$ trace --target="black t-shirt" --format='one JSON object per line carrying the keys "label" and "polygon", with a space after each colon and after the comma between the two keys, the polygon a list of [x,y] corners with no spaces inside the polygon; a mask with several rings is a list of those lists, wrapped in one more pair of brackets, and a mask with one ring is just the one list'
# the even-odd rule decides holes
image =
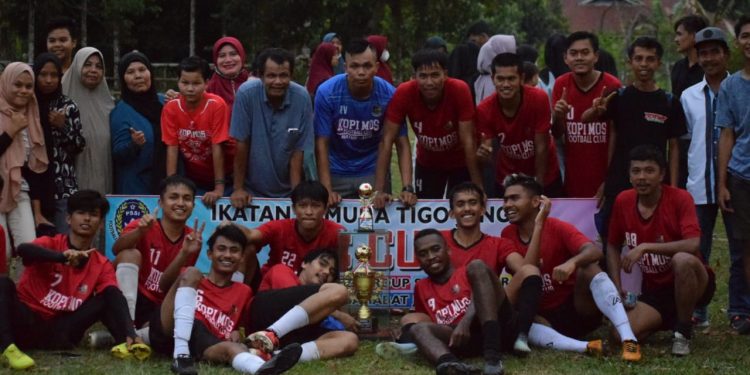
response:
{"label": "black t-shirt", "polygon": [[605,196],[614,197],[620,192],[631,187],[629,180],[629,153],[634,147],[645,144],[651,144],[656,146],[666,154],[668,140],[686,134],[685,118],[680,102],[677,97],[667,93],[661,89],[651,92],[641,91],[630,85],[620,91],[610,102],[605,117],[613,121],[616,137],[614,154],[608,169],[605,185]]}
{"label": "black t-shirt", "polygon": [[675,63],[671,71],[671,75],[672,93],[678,98],[680,97],[682,92],[689,87],[699,82],[701,82],[704,76],[704,72],[698,63],[693,64],[693,66],[689,66],[689,62],[687,58],[683,58]]}

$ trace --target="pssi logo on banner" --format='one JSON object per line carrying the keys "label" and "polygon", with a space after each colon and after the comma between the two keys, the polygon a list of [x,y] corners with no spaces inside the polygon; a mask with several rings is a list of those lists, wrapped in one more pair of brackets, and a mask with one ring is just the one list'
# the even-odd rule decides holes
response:
{"label": "pssi logo on banner", "polygon": [[145,215],[150,213],[150,211],[144,202],[138,199],[127,199],[120,204],[115,211],[114,220],[109,222],[108,229],[112,238],[118,238],[125,226],[133,220],[138,219]]}

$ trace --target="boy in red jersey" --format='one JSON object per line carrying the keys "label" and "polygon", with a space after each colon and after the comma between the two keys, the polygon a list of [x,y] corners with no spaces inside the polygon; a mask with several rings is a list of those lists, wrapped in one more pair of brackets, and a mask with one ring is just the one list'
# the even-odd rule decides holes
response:
{"label": "boy in red jersey", "polygon": [[249,335],[247,340],[251,346],[270,352],[276,347],[292,343],[301,343],[303,351],[299,361],[303,362],[351,355],[358,349],[358,338],[356,334],[343,329],[357,331],[358,323],[350,314],[337,310],[349,302],[349,294],[344,286],[336,283],[338,274],[336,249],[318,249],[306,254],[300,270],[296,272],[283,264],[278,264],[272,267],[265,273],[258,293],[253,300],[250,312],[249,331],[257,333]]}
{"label": "boy in red jersey", "polygon": [[[533,233],[541,229],[541,242],[537,258],[532,261],[540,266],[543,282],[543,294],[538,312],[545,323],[566,336],[581,337],[601,326],[601,314],[605,315],[615,327],[623,342],[622,358],[627,361],[639,361],[641,356],[639,345],[633,333],[618,290],[597,262],[602,257],[602,251],[572,225],[555,218],[547,218],[542,223],[536,220],[540,207],[542,186],[530,176],[512,174],[505,181],[504,211],[510,223],[502,232],[502,237],[515,242],[522,253],[526,254]],[[552,340],[552,345],[576,351],[585,351],[592,344],[564,337],[560,343],[561,347]],[[529,338],[531,342],[540,346],[547,345],[546,339],[542,340],[532,331]]]}
{"label": "boy in red jersey", "polygon": [[70,228],[70,235],[59,234],[53,237],[41,237],[30,243],[22,244],[17,248],[26,268],[17,287],[8,277],[0,277],[0,348],[3,358],[13,369],[24,369],[33,366],[35,362],[18,349],[68,349],[76,346],[88,328],[98,321],[103,323],[118,343],[125,343],[115,347],[112,353],[122,357],[134,355],[131,351],[135,348],[146,356],[151,352],[135,334],[132,321],[128,314],[126,301],[117,286],[114,269],[107,259],[91,246],[109,206],[108,202],[100,193],[89,190],[80,190],[68,199],[68,221]]}
{"label": "boy in red jersey", "polygon": [[296,218],[274,220],[264,224],[255,229],[242,227],[248,239],[248,243],[258,248],[269,245],[270,249],[268,262],[261,267],[260,274],[256,273],[258,263],[255,250],[248,254],[245,272],[246,279],[252,280],[251,284],[255,288],[259,283],[263,275],[273,266],[280,263],[286,265],[295,271],[299,270],[306,254],[318,248],[338,248],[338,236],[343,227],[335,222],[324,218],[328,207],[328,191],[319,181],[306,181],[298,184],[291,193],[292,207]]}
{"label": "boy in red jersey", "polygon": [[537,88],[523,85],[523,62],[518,55],[511,53],[500,53],[492,60],[493,79],[497,92],[483,100],[477,107],[477,127],[482,136],[482,143],[477,152],[480,160],[488,161],[492,154],[492,139],[497,138],[500,148],[497,153],[497,166],[495,176],[498,193],[502,191],[502,181],[508,173],[525,173],[536,177],[544,186],[546,196],[560,196],[562,183],[560,176],[555,147],[550,135],[550,120],[549,101],[544,91]]}
{"label": "boy in red jersey", "polygon": [[191,56],[181,61],[179,67],[178,85],[180,92],[179,98],[166,103],[163,108],[161,118],[162,141],[167,145],[166,166],[166,176],[177,174],[179,154],[184,162],[184,174],[196,184],[205,204],[212,207],[219,197],[225,196],[226,178],[231,173],[234,148],[229,136],[228,110],[225,101],[217,95],[205,92],[210,72],[208,62],[196,56]]}
{"label": "boy in red jersey", "polygon": [[[300,345],[291,345],[283,349],[274,357],[269,356],[264,358],[252,352],[242,343],[239,329],[248,315],[252,291],[247,285],[232,281],[232,276],[240,265],[247,244],[245,236],[239,228],[231,224],[217,229],[208,240],[208,256],[211,261],[211,269],[206,277],[197,269],[189,266],[171,287],[158,312],[151,317],[149,334],[155,350],[161,353],[173,356],[172,371],[178,374],[197,374],[193,358],[213,362],[231,364],[233,368],[243,373],[260,374],[278,374],[292,367],[297,362],[301,352]],[[200,248],[201,240],[200,233],[196,231],[195,240]]]}
{"label": "boy in red jersey", "polygon": [[470,374],[479,370],[475,367],[459,361],[457,355],[475,355],[482,353],[485,361],[484,374],[503,374],[503,366],[500,356],[501,350],[511,348],[518,334],[518,315],[509,302],[496,274],[480,260],[474,260],[464,267],[456,268],[451,264],[449,250],[442,235],[435,229],[424,229],[416,235],[414,244],[416,256],[422,269],[429,277],[417,282],[415,289],[415,311],[430,316],[430,322],[418,322],[410,330],[420,351],[432,363],[436,364],[436,374]]}
{"label": "boy in red jersey", "polygon": [[[181,268],[195,265],[201,248],[185,246],[185,239],[195,231],[185,224],[191,215],[194,207],[195,185],[191,180],[176,174],[163,180],[160,185],[159,207],[151,214],[147,214],[137,220],[130,221],[112,247],[113,252],[116,256],[115,263],[118,284],[128,302],[129,312],[138,329],[150,320],[151,316],[162,302],[167,292],[179,275]],[[149,337],[147,332],[139,332],[145,338]],[[162,217],[158,218],[159,209],[162,213]]]}
{"label": "boy in red jersey", "polygon": [[[642,145],[634,148],[630,153],[630,180],[633,188],[619,194],[614,204],[611,223],[609,228],[607,258],[610,274],[616,285],[620,287],[620,269],[629,273],[634,266],[640,267],[643,274],[643,293],[635,307],[627,313],[639,340],[658,330],[674,330],[672,353],[681,357],[690,353],[689,342],[692,336],[692,313],[695,307],[708,305],[715,291],[715,274],[701,259],[699,250],[700,230],[692,196],[686,191],[662,183],[666,169],[664,154],[656,146]],[[621,258],[622,245],[628,245],[629,251]]]}
{"label": "boy in red jersey", "polygon": [[470,89],[463,81],[447,77],[448,56],[439,50],[420,50],[411,58],[415,73],[413,79],[400,85],[395,92],[386,112],[385,128],[378,152],[375,189],[378,193],[375,202],[376,207],[381,208],[391,199],[385,188],[386,176],[390,164],[392,147],[401,127],[407,118],[413,129],[417,140],[416,166],[414,171],[416,188],[412,184],[411,151],[401,147],[398,157],[404,187],[400,197],[404,204],[413,205],[417,198],[439,199],[444,197],[445,191],[462,182],[470,180],[481,186],[481,174],[475,156],[476,146],[474,124],[474,107]]}
{"label": "boy in red jersey", "polygon": [[591,106],[594,99],[620,89],[621,83],[617,78],[607,73],[594,69],[599,57],[599,42],[597,36],[587,31],[577,31],[568,36],[566,42],[567,46],[564,60],[571,71],[555,79],[552,95],[554,106],[552,131],[556,138],[564,137],[564,148],[565,176],[563,188],[565,197],[603,197],[603,188],[606,171],[614,149],[614,142],[608,141],[612,134],[609,130],[611,122],[603,119],[586,122],[581,121],[582,114]]}

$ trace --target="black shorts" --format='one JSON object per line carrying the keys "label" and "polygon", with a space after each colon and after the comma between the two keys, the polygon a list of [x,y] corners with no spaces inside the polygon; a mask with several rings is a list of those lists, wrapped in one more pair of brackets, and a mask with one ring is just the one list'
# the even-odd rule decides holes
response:
{"label": "black shorts", "polygon": [[415,192],[420,199],[440,199],[444,198],[446,194],[450,192],[453,187],[463,182],[470,181],[470,176],[467,168],[460,168],[449,170],[439,168],[432,168],[423,166],[417,163],[415,167]]}
{"label": "black shorts", "polygon": [[151,321],[152,315],[160,309],[160,305],[154,302],[138,291],[136,303],[134,324],[136,328],[141,328],[147,323]]}
{"label": "black shorts", "polygon": [[556,331],[566,336],[579,339],[600,327],[602,322],[602,315],[597,315],[586,317],[578,313],[575,307],[575,296],[572,292],[568,299],[560,305],[554,309],[546,311],[540,311],[539,315],[546,319]]}
{"label": "black shorts", "polygon": [[750,239],[750,181],[739,178],[730,174],[728,185],[731,195],[731,206],[735,209],[732,215],[733,235],[734,239],[743,241]]}
{"label": "black shorts", "polygon": [[[205,350],[212,346],[224,341],[212,334],[202,321],[198,320],[194,320],[191,336],[188,344],[191,356],[197,360],[201,359]],[[149,332],[150,345],[154,351],[172,357],[174,349],[174,338],[172,333],[168,335],[164,333],[161,323],[161,313],[159,308],[151,316]]]}
{"label": "black shorts", "polygon": [[[253,298],[250,310],[250,321],[247,334],[266,329],[287,312],[307,298],[318,292],[321,286],[319,285],[304,285],[288,288],[264,291],[259,293]],[[323,328],[317,323],[294,330],[280,339],[280,344],[282,347],[292,343],[303,343],[315,340],[331,330]]]}
{"label": "black shorts", "polygon": [[[506,298],[498,309],[498,322],[501,328],[501,350],[507,352],[511,351],[519,333],[518,326],[518,313]],[[478,319],[474,319],[469,330],[471,334],[469,342],[465,345],[455,350],[455,354],[461,357],[473,357],[482,354],[483,348],[483,335],[487,333],[482,331],[482,326]]]}
{"label": "black shorts", "polygon": [[[674,290],[674,284],[665,287],[645,292],[639,296],[638,300],[654,308],[661,315],[662,323],[659,330],[674,330],[677,322],[677,317]],[[705,267],[709,278],[703,294],[697,302],[695,307],[706,306],[710,303],[716,290],[715,273],[710,267]]]}

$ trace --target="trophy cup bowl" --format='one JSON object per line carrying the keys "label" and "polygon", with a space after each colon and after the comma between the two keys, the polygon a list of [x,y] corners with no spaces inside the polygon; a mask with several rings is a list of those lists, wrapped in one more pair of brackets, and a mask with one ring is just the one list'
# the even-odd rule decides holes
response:
{"label": "trophy cup bowl", "polygon": [[372,197],[373,193],[373,188],[371,184],[367,183],[363,183],[359,186],[358,191],[359,195],[361,199],[368,199]]}
{"label": "trophy cup bowl", "polygon": [[355,272],[353,276],[354,278],[354,293],[360,305],[357,315],[360,320],[368,320],[371,316],[371,312],[368,305],[373,296],[373,291],[375,286],[376,280],[375,272],[361,272],[357,273]]}
{"label": "trophy cup bowl", "polygon": [[370,301],[378,297],[383,286],[384,277],[382,273],[370,270],[369,261],[372,254],[371,248],[368,245],[362,244],[355,249],[355,257],[359,263],[352,271],[345,272],[343,279],[343,283],[347,288],[351,297],[357,301],[360,305],[356,315],[359,322],[360,322],[360,332],[370,332],[376,330],[375,324],[369,305]]}

